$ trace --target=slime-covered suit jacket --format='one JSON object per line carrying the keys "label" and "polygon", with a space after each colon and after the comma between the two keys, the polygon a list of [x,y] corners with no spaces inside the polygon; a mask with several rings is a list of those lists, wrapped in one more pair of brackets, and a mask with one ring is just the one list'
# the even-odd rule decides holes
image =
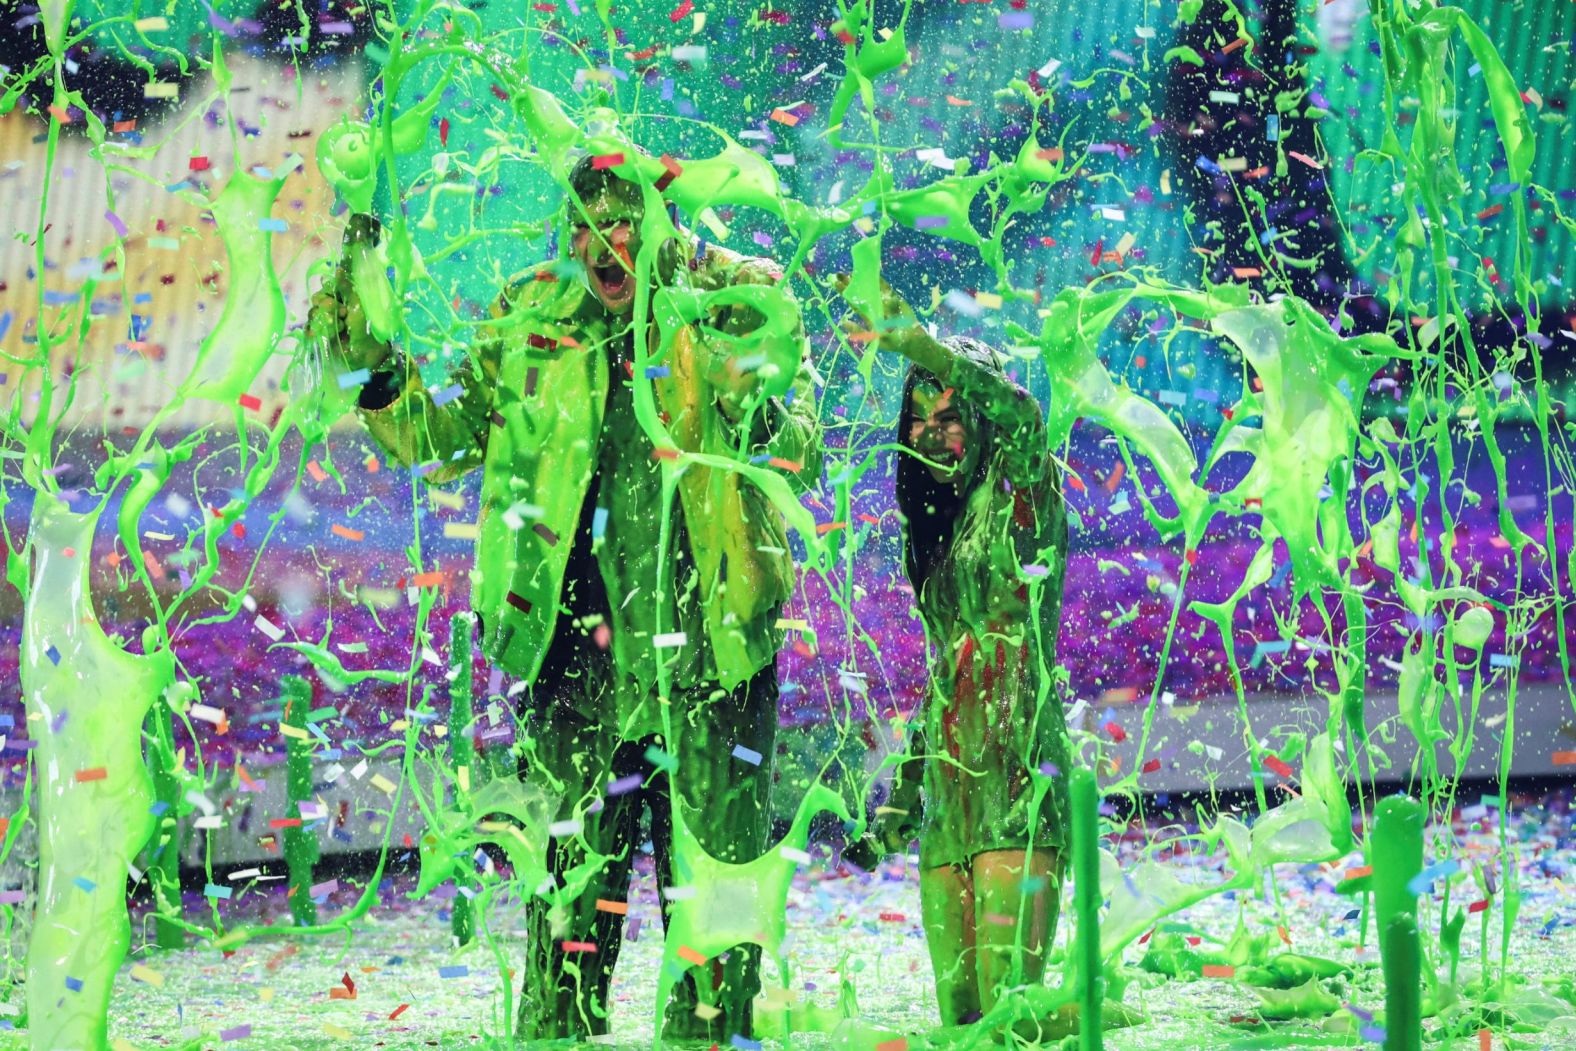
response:
{"label": "slime-covered suit jacket", "polygon": [[[435,396],[407,362],[403,386],[391,404],[359,412],[370,433],[392,457],[439,484],[484,467],[473,597],[484,653],[508,673],[534,681],[554,632],[565,573],[584,500],[599,459],[614,321],[578,279],[559,279],[547,263],[512,281],[494,308],[492,330]],[[783,515],[739,472],[690,461],[685,466],[677,487],[699,585],[707,638],[686,645],[709,645],[717,682],[730,689],[773,661],[783,639],[775,621],[795,579]],[[821,469],[820,432],[803,322],[796,318],[793,330],[801,349],[799,370],[784,398],[770,398],[751,415],[749,441],[741,444],[742,426],[727,419],[701,366],[707,338],[695,324],[680,328],[651,380],[655,403],[675,448],[783,470],[798,493],[814,487]],[[711,246],[684,269],[689,288],[704,292],[742,284],[779,284],[776,265]],[[620,580],[620,566],[598,557],[614,614],[635,583]],[[628,523],[621,518],[618,491],[600,494],[613,524],[650,528],[653,547],[659,542],[658,523]],[[633,666],[620,649],[652,640],[627,640],[615,629],[612,650],[621,667]]]}

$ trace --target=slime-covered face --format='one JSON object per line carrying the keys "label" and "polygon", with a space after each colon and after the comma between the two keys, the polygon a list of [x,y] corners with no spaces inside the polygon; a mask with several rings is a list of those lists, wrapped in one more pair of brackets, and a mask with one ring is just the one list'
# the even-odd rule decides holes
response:
{"label": "slime-covered face", "polygon": [[584,211],[572,210],[571,245],[573,256],[584,268],[588,287],[607,310],[617,315],[632,309],[635,293],[634,265],[641,249],[641,223],[644,215],[637,186],[616,180],[584,202]]}
{"label": "slime-covered face", "polygon": [[971,474],[977,450],[969,440],[967,425],[951,391],[942,391],[931,385],[922,383],[914,388],[909,407],[910,421],[908,434],[903,437],[907,445],[933,464],[927,464],[927,469],[937,483],[955,483]]}

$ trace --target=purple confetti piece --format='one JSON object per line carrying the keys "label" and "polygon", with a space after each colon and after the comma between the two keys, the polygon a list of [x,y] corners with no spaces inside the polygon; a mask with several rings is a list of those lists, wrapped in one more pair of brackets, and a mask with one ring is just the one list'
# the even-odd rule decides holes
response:
{"label": "purple confetti piece", "polygon": [[637,773],[625,776],[612,781],[607,787],[605,794],[609,796],[618,796],[638,789],[644,781],[644,776]]}

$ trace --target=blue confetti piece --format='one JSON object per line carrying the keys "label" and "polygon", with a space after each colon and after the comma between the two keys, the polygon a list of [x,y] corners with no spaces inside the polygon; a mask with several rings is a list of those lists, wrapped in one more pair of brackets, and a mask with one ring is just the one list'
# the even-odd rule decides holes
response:
{"label": "blue confetti piece", "polygon": [[283,219],[265,218],[258,219],[258,229],[262,231],[282,233],[288,231],[288,223]]}
{"label": "blue confetti piece", "polygon": [[761,753],[741,745],[735,745],[732,754],[733,757],[749,764],[759,766],[763,757]]}
{"label": "blue confetti piece", "polygon": [[1290,646],[1289,642],[1283,640],[1275,642],[1261,642],[1256,645],[1249,667],[1258,667],[1267,656],[1281,654],[1287,652]]}
{"label": "blue confetti piece", "polygon": [[459,384],[454,384],[433,395],[432,401],[434,405],[440,407],[462,396],[464,392],[463,386]]}
{"label": "blue confetti piece", "polygon": [[9,330],[12,320],[12,315],[10,311],[4,311],[0,316],[0,338],[3,338]]}
{"label": "blue confetti piece", "polygon": [[75,992],[80,992],[84,985],[83,980],[68,975],[65,979],[65,984],[68,990]]}
{"label": "blue confetti piece", "polygon": [[1278,587],[1282,586],[1291,573],[1292,568],[1292,564],[1289,560],[1278,567],[1268,583],[1270,587]]}
{"label": "blue confetti piece", "polygon": [[51,644],[46,647],[45,654],[54,666],[58,666],[60,662],[60,655],[57,649]]}
{"label": "blue confetti piece", "polygon": [[208,898],[215,899],[227,900],[231,898],[232,892],[231,888],[211,883],[205,885],[204,896]]}
{"label": "blue confetti piece", "polygon": [[664,365],[648,366],[645,371],[645,375],[646,379],[665,378],[671,375],[669,366]]}
{"label": "blue confetti piece", "polygon": [[1489,662],[1491,667],[1496,668],[1514,668],[1519,664],[1519,660],[1517,656],[1496,653],[1490,655]]}
{"label": "blue confetti piece", "polygon": [[594,509],[592,527],[592,539],[600,539],[604,536],[609,516],[609,512],[607,508],[598,507]]}
{"label": "blue confetti piece", "polygon": [[160,800],[154,803],[149,809],[152,816],[159,817],[163,815],[169,808],[169,802]]}
{"label": "blue confetti piece", "polygon": [[468,965],[452,965],[439,967],[439,976],[445,979],[458,978],[468,976]]}
{"label": "blue confetti piece", "polygon": [[93,881],[83,876],[78,876],[72,881],[77,887],[85,892],[93,892],[96,888],[96,883]]}
{"label": "blue confetti piece", "polygon": [[1437,880],[1447,878],[1460,870],[1459,862],[1453,859],[1449,859],[1425,868],[1410,880],[1407,887],[1409,893],[1413,895],[1420,895],[1431,892],[1432,884]]}
{"label": "blue confetti piece", "polygon": [[339,388],[344,389],[364,384],[370,380],[371,373],[369,369],[363,369],[340,374],[338,378]]}

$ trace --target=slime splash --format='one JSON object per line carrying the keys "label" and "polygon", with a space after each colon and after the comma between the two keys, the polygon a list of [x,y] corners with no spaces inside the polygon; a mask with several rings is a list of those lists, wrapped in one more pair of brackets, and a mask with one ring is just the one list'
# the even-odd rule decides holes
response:
{"label": "slime splash", "polygon": [[[543,256],[566,288],[564,241],[580,205],[556,203],[581,155],[641,188],[643,249],[629,261],[637,287],[629,372],[639,429],[662,458],[661,551],[675,528],[674,501],[746,491],[778,512],[801,598],[815,592],[836,616],[785,615],[791,651],[784,664],[813,662],[794,701],[834,727],[835,745],[783,781],[789,831],[753,862],[725,863],[702,849],[675,812],[676,867],[695,895],[673,902],[663,937],[657,1039],[668,993],[692,960],[751,943],[773,956],[786,989],[793,963],[783,945],[790,881],[811,849],[811,817],[830,812],[854,839],[877,775],[836,768],[864,732],[882,749],[908,738],[896,636],[919,633],[917,621],[889,631],[879,607],[908,602],[870,567],[893,570],[891,512],[877,495],[892,456],[894,369],[869,340],[834,336],[839,303],[819,279],[835,269],[852,272],[847,301],[871,305],[885,275],[939,328],[976,328],[1009,353],[1018,379],[1045,401],[1048,448],[1059,458],[1097,427],[1117,458],[1098,478],[1070,462],[1068,500],[1091,531],[1100,525],[1094,496],[1140,509],[1115,522],[1170,545],[1170,565],[1141,570],[1161,602],[1163,634],[1130,691],[1141,709],[1118,708],[1074,676],[1074,916],[1058,985],[1019,992],[965,1034],[932,1034],[938,1043],[1050,1034],[1075,1013],[1090,1048],[1133,978],[1125,953],[1143,944],[1147,972],[1217,977],[1222,967],[1252,989],[1265,1019],[1357,1019],[1347,966],[1240,939],[1211,957],[1163,927],[1210,897],[1276,892],[1276,866],[1371,867],[1359,892],[1383,973],[1386,1046],[1415,1047],[1529,1007],[1511,991],[1511,937],[1521,899],[1508,806],[1498,806],[1499,855],[1471,859],[1450,834],[1462,777],[1501,702],[1502,805],[1515,739],[1518,678],[1551,638],[1567,699],[1570,454],[1544,369],[1543,316],[1526,252],[1465,288],[1460,138],[1477,130],[1457,110],[1458,64],[1485,83],[1509,192],[1507,215],[1524,247],[1531,198],[1559,215],[1556,189],[1534,182],[1537,135],[1520,86],[1488,37],[1459,7],[1374,0],[1368,21],[1382,70],[1383,135],[1357,158],[1286,151],[1293,127],[1313,123],[1300,90],[1245,104],[1242,84],[1295,63],[1236,6],[1182,5],[1177,25],[1138,4],[1133,26],[957,77],[926,125],[893,111],[918,52],[960,45],[926,5],[844,4],[817,24],[832,73],[793,74],[798,98],[736,100],[751,137],[712,126],[673,88],[673,65],[703,69],[701,13],[687,2],[645,21],[604,4],[495,15],[431,1],[372,5],[361,22],[299,12],[314,38],[365,33],[366,109],[325,121],[310,166],[296,156],[261,173],[236,164],[217,181],[173,191],[199,206],[221,243],[227,280],[215,322],[129,449],[102,455],[89,498],[67,492],[62,414],[73,409],[79,374],[57,360],[87,345],[96,287],[125,281],[141,250],[118,234],[71,304],[48,299],[40,279],[28,344],[8,357],[38,399],[12,403],[5,469],[32,491],[25,544],[6,543],[6,578],[25,596],[21,669],[38,791],[39,903],[28,958],[28,1038],[34,1047],[107,1047],[111,988],[133,936],[121,890],[140,852],[180,845],[219,767],[197,747],[191,713],[220,703],[183,672],[178,640],[187,629],[232,619],[278,628],[252,599],[261,547],[220,548],[261,503],[306,493],[305,477],[344,488],[344,467],[372,454],[332,427],[364,378],[334,373],[296,325],[302,297],[286,295],[278,230],[294,183],[328,186],[352,215],[342,241],[371,334],[416,359],[432,399],[453,398],[446,373],[476,375],[498,334],[543,316],[487,318],[481,306]],[[408,466],[412,507],[407,515],[367,492],[366,516],[334,536],[400,536],[390,603],[374,604],[361,579],[334,590],[324,630],[269,634],[268,654],[301,659],[325,689],[383,691],[387,718],[329,742],[296,691],[275,721],[294,781],[290,805],[313,807],[309,756],[346,749],[346,758],[382,760],[399,782],[371,807],[381,820],[377,867],[352,908],[319,926],[309,889],[321,825],[281,833],[297,925],[238,925],[183,916],[169,854],[155,868],[160,928],[231,951],[257,938],[349,932],[386,893],[395,819],[408,800],[426,827],[405,851],[417,864],[418,897],[452,883],[464,897],[452,930],[492,956],[503,992],[490,1038],[512,1040],[511,974],[523,949],[503,935],[519,901],[541,892],[553,811],[541,788],[490,762],[470,738],[514,717],[500,684],[473,710],[469,629],[456,620],[447,713],[434,709],[435,616],[474,566],[477,607],[504,602],[516,533],[531,532],[530,492],[487,492],[497,515],[435,526],[435,513],[465,499],[437,487],[464,465],[432,460]],[[1137,854],[1098,849],[1102,799],[1151,807],[1146,779],[1189,743],[1172,740],[1167,698],[1190,650],[1217,646],[1256,805],[1251,819],[1205,814]],[[1350,296],[1319,304],[1297,274],[1301,260],[1277,195],[1298,172],[1353,162],[1399,188],[1394,235],[1351,253],[1384,257],[1383,316],[1354,333]],[[67,77],[90,33],[159,35],[140,8],[128,16],[55,1],[37,12],[47,53],[7,85],[4,109],[40,90],[50,173],[62,135],[83,128],[112,199],[134,160],[161,159],[184,144],[141,129],[154,141],[136,145]],[[823,485],[817,457],[759,456],[694,426],[675,398],[674,372],[711,363],[759,376],[739,434],[795,388],[801,313],[812,332],[831,440]],[[1158,102],[1143,83],[1172,63],[1213,74],[1245,62],[1209,104],[1241,107],[1275,162],[1201,153],[1187,176],[1156,147]],[[1256,265],[1222,269],[1219,217],[1188,251],[1193,215],[1171,210],[1169,236],[1082,240],[1081,228],[1047,217],[1090,205],[1136,216],[1140,203],[1213,178],[1213,198],[1238,206]],[[714,245],[749,243],[784,264],[782,281],[724,288],[651,287],[663,244],[690,230]],[[153,554],[149,519],[183,464],[211,465],[209,442],[228,442],[231,477],[199,508],[180,563]],[[100,518],[114,510],[118,577],[152,609],[138,649],[101,628]],[[1266,710],[1251,685],[1267,652],[1318,706],[1307,728],[1253,726]],[[403,602],[408,646],[390,662],[356,660],[360,641],[334,625],[363,610],[374,622]],[[1472,572],[1464,524],[1483,499],[1508,553],[1506,590]],[[1517,521],[1511,414],[1523,413],[1534,447],[1541,522]],[[250,16],[212,9],[212,102],[229,106],[236,93],[226,56]],[[1473,880],[1483,901],[1480,962],[1459,975],[1462,911],[1450,895]],[[989,30],[1051,39],[1071,13],[1011,9]],[[1015,124],[1000,155],[960,116],[991,104]],[[209,401],[232,419],[171,442],[165,421]],[[43,192],[33,238],[35,275],[47,273],[48,228],[62,209]],[[506,376],[560,400],[578,395],[549,368]],[[919,1033],[848,1027],[848,1044],[890,1047]],[[1218,879],[1177,874],[1184,850],[1222,858]],[[1481,317],[1500,315],[1516,330],[1506,346],[1478,346]],[[278,364],[294,364],[274,415],[258,415]],[[753,310],[763,321],[744,332],[711,323],[715,315]],[[1051,275],[1033,275],[1033,252],[1061,238]],[[725,362],[699,362],[690,330],[702,328]],[[1199,561],[1222,536],[1239,545],[1224,567]],[[1395,718],[1379,713],[1394,652]],[[1402,393],[1405,412],[1382,416],[1380,391]],[[1108,108],[1152,140],[1109,131]],[[228,113],[214,119],[237,141],[253,132]],[[1478,459],[1493,470],[1477,494],[1467,467]],[[557,615],[553,597],[532,607],[544,630]],[[1098,51],[1088,66],[1057,71],[1078,52]]]}

